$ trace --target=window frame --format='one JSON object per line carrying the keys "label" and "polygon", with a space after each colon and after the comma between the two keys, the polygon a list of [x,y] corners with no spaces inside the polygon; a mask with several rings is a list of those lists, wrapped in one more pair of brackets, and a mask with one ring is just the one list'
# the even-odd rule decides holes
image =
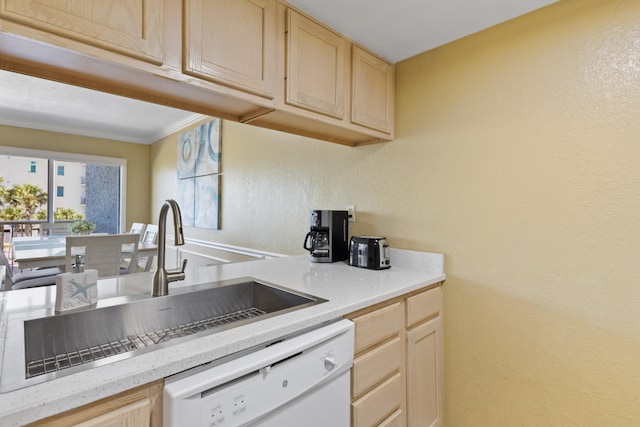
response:
{"label": "window frame", "polygon": [[[116,166],[120,166],[120,201],[119,224],[120,232],[124,232],[126,223],[126,201],[127,197],[126,192],[127,184],[126,180],[127,174],[127,159],[122,158],[83,154],[61,152],[35,149],[4,146],[0,146],[0,154],[9,156],[26,157],[48,160],[48,186],[47,191],[50,198],[58,193],[54,187],[54,183],[56,172],[52,166],[54,161],[61,161],[83,163],[96,163]],[[49,222],[53,222],[54,212],[53,207],[54,203],[48,203],[48,214]]]}

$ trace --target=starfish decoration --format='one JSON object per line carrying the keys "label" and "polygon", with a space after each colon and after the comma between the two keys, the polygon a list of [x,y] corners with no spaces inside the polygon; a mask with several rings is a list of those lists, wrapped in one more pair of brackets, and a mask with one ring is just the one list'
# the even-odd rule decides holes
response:
{"label": "starfish decoration", "polygon": [[97,283],[93,283],[85,285],[76,281],[72,279],[69,282],[77,288],[71,296],[72,297],[81,294],[86,298],[88,298],[87,290],[92,287],[97,285]]}

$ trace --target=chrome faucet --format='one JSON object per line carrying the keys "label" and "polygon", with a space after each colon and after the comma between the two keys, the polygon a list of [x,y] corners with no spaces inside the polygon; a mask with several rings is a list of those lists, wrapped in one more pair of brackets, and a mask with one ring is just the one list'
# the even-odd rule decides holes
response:
{"label": "chrome faucet", "polygon": [[157,268],[153,280],[152,297],[169,295],[168,283],[185,279],[185,270],[187,263],[186,258],[183,262],[181,270],[176,270],[166,271],[165,266],[166,234],[167,209],[171,208],[173,212],[175,245],[178,246],[185,244],[184,239],[180,209],[177,203],[171,199],[167,199],[163,204],[160,211],[159,218],[157,256]]}

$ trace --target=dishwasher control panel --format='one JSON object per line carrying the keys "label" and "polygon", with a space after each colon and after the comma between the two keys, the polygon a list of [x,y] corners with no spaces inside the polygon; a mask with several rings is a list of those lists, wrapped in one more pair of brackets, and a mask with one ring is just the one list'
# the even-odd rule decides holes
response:
{"label": "dishwasher control panel", "polygon": [[[339,426],[349,422],[349,372],[353,362],[353,324],[345,319],[312,331],[286,339],[254,352],[204,370],[194,369],[195,374],[182,373],[175,381],[168,377],[164,391],[164,426],[183,426],[230,427],[254,425],[267,426],[282,425],[282,421],[274,421],[285,414],[288,420],[298,412],[305,419],[299,425],[310,427],[314,425],[308,416],[310,412],[317,411],[317,418],[322,419],[322,425]],[[335,412],[339,418],[327,424],[326,415]]]}

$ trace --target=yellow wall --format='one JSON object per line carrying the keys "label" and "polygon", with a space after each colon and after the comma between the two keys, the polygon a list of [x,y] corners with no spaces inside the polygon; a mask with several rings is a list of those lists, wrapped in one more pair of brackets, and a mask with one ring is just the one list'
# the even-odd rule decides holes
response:
{"label": "yellow wall", "polygon": [[[232,122],[223,121],[222,129],[221,231],[185,228],[185,233],[188,237],[208,240],[287,254],[299,254],[305,252],[302,248],[304,238],[309,226],[309,210],[314,209],[345,209],[347,204],[356,204],[358,211],[357,229],[365,230],[368,222],[376,220],[375,207],[364,204],[374,201],[367,182],[350,187],[354,169],[359,163],[366,166],[370,153],[376,152],[381,146],[360,150]],[[151,167],[153,172],[152,203],[152,216],[156,218],[163,199],[176,197],[176,181],[177,133],[153,144],[151,150]],[[365,190],[367,195],[358,195]]]}
{"label": "yellow wall", "polygon": [[93,155],[121,158],[127,159],[126,216],[126,230],[134,222],[149,222],[150,214],[150,195],[149,146],[104,139],[14,127],[0,125],[0,146],[4,146]]}
{"label": "yellow wall", "polygon": [[418,182],[421,187],[403,195],[399,204],[414,203],[416,234],[426,242],[420,246],[445,252],[448,278],[445,288],[446,416],[447,426],[640,426],[640,406],[637,399],[640,382],[640,290],[638,286],[640,239],[640,2],[633,0],[564,0],[543,10],[403,62],[397,67],[397,150],[388,160],[397,164],[397,180]]}
{"label": "yellow wall", "polygon": [[[640,382],[640,261],[640,17],[640,3],[636,0],[563,0],[544,9],[400,63],[396,72],[396,141],[355,149],[224,121],[223,126],[223,167],[222,231],[187,230],[190,236],[289,254],[301,253],[310,208],[344,209],[347,204],[356,204],[357,218],[351,234],[384,234],[394,247],[446,253],[445,315],[446,423],[448,427],[509,426],[639,426],[640,410],[637,399]],[[154,144],[151,150],[153,217],[164,197],[175,197],[176,140],[174,136]]]}

